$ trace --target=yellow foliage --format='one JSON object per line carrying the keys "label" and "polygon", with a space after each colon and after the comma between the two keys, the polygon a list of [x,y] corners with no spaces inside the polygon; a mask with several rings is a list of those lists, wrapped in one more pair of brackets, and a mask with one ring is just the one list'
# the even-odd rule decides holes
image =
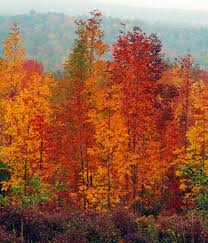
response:
{"label": "yellow foliage", "polygon": [[45,141],[44,132],[44,125],[50,121],[51,109],[50,111],[49,97],[50,93],[49,90],[48,83],[42,82],[42,78],[36,74],[32,79],[28,88],[23,90],[16,96],[12,99],[2,98],[1,105],[4,109],[4,128],[3,132],[4,136],[4,145],[1,154],[2,160],[7,164],[10,169],[11,175],[11,179],[9,183],[16,183],[29,177],[40,173],[40,168],[44,166],[45,160],[44,145]]}
{"label": "yellow foliage", "polygon": [[185,191],[187,187],[184,183],[181,183],[179,187],[180,190]]}

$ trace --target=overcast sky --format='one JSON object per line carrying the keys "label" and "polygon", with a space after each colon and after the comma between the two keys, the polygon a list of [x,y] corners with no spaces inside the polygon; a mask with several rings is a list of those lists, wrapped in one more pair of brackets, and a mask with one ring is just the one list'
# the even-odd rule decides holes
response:
{"label": "overcast sky", "polygon": [[99,0],[97,1],[108,3],[113,3],[134,6],[140,6],[158,8],[166,8],[185,9],[190,9],[195,10],[193,9],[200,10],[208,10],[208,0]]}
{"label": "overcast sky", "polygon": [[19,13],[27,11],[34,9],[40,11],[54,11],[69,12],[71,8],[75,6],[81,10],[81,8],[86,8],[87,5],[90,8],[100,8],[101,4],[108,4],[109,6],[113,4],[123,5],[136,6],[150,7],[155,8],[168,8],[181,9],[204,10],[208,10],[208,0],[0,0],[0,10],[2,14],[2,12],[9,13],[7,12],[14,13]]}

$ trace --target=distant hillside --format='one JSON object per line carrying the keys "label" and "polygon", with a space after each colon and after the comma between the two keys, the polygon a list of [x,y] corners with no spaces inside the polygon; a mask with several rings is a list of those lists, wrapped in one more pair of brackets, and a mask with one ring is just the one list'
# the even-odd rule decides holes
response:
{"label": "distant hillside", "polygon": [[[26,15],[8,16],[0,16],[1,27],[0,30],[0,41],[2,42],[6,37],[9,31],[9,27],[12,22],[16,22],[20,25],[24,41],[24,45],[27,51],[28,56],[27,57],[32,59],[36,59],[42,62],[48,70],[54,69],[60,69],[72,45],[74,37],[74,18],[60,13],[51,13],[41,14],[31,10],[31,13]],[[103,26],[105,33],[105,40],[110,45],[114,42],[119,35],[119,31],[121,30],[121,21],[126,23],[129,29],[135,25],[140,27],[149,34],[152,33],[157,33],[163,44],[163,50],[165,53],[165,57],[171,59],[171,60],[188,52],[192,54],[198,64],[205,66],[208,66],[208,26],[193,26],[182,23],[172,23],[167,24],[160,22],[153,22],[138,20],[122,20],[118,18],[104,17],[103,20]],[[2,44],[0,50],[2,54]]]}
{"label": "distant hillside", "polygon": [[[131,1],[133,5],[133,0],[129,1],[119,0],[75,0],[43,0],[40,5],[40,1],[30,0],[6,0],[1,6],[0,11],[0,15],[14,15],[28,13],[31,9],[35,9],[38,12],[63,12],[68,15],[82,15],[87,13],[95,9],[99,9],[107,16],[117,17],[122,18],[138,18],[145,21],[154,22],[158,21],[168,23],[186,23],[190,25],[208,25],[208,10],[193,10],[177,9],[171,8],[174,4],[173,5],[170,0],[166,2],[170,2],[169,7],[167,9],[168,4],[161,4],[162,1],[142,0],[138,1],[134,0],[135,4],[136,5],[136,2],[140,6],[130,6]],[[198,5],[198,9],[203,8],[199,0]],[[186,0],[191,3],[195,0]],[[19,2],[19,4],[10,4],[15,2]],[[180,7],[180,4],[175,4],[176,6]],[[189,8],[188,3],[187,5],[187,9]],[[206,2],[206,0],[200,0],[202,1]],[[171,1],[176,2],[178,1]]]}

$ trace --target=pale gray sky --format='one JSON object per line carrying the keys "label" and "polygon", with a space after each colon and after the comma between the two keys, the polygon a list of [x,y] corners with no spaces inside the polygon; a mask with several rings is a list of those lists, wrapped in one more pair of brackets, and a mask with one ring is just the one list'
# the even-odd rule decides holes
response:
{"label": "pale gray sky", "polygon": [[0,0],[0,12],[6,12],[19,13],[27,11],[34,9],[40,11],[55,11],[68,12],[75,7],[81,11],[82,8],[86,10],[86,7],[93,8],[100,8],[104,4],[108,4],[109,6],[113,4],[121,5],[138,6],[157,8],[168,8],[181,9],[204,10],[208,10],[208,0]]}
{"label": "pale gray sky", "polygon": [[182,9],[201,10],[208,10],[208,0],[97,0],[104,3],[113,3],[125,5],[134,6],[152,7],[155,8],[167,8]]}

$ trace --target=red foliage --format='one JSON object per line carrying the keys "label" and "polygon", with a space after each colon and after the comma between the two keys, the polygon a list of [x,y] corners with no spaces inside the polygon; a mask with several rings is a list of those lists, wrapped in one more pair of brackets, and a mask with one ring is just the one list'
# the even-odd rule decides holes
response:
{"label": "red foliage", "polygon": [[32,75],[36,73],[37,74],[42,75],[44,71],[44,68],[42,64],[37,61],[33,60],[29,60],[25,61],[23,65],[24,69],[28,74]]}
{"label": "red foliage", "polygon": [[28,60],[24,62],[23,66],[25,73],[25,75],[22,81],[21,82],[21,87],[24,88],[28,86],[28,82],[29,82],[33,75],[38,75],[42,76],[44,72],[44,68],[42,64],[34,60]]}

